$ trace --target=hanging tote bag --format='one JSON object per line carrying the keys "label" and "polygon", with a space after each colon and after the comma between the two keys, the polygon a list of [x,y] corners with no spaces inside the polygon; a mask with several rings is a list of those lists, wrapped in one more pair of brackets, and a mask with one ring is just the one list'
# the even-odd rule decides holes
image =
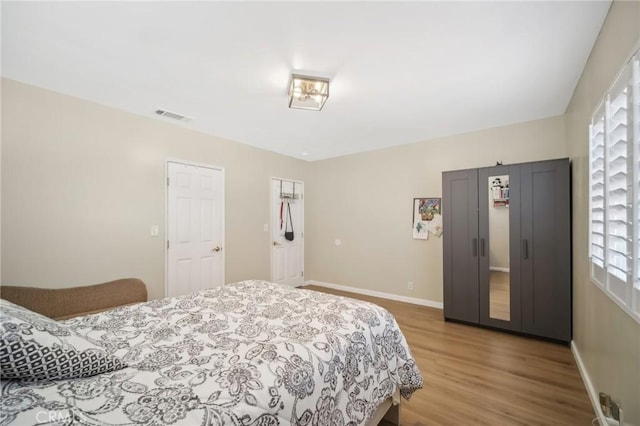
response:
{"label": "hanging tote bag", "polygon": [[[290,205],[287,201],[287,210],[288,218],[285,218],[285,229],[284,238],[289,241],[293,241],[294,239],[294,233],[293,226],[290,209]],[[291,225],[291,229],[289,232],[289,223]]]}

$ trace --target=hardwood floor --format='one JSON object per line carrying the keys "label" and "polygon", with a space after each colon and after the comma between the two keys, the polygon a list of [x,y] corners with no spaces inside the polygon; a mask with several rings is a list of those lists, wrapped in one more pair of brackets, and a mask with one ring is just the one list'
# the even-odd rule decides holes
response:
{"label": "hardwood floor", "polygon": [[490,304],[490,312],[489,316],[492,318],[499,319],[506,321],[510,321],[510,289],[509,274],[508,272],[490,271],[490,292],[489,296]]}
{"label": "hardwood floor", "polygon": [[424,377],[424,388],[414,394],[410,401],[401,401],[401,422],[402,426],[423,425],[582,425],[589,426],[595,415],[570,350],[567,346],[485,329],[444,321],[441,310],[366,296],[315,286],[305,288],[374,302],[393,313],[405,336]]}

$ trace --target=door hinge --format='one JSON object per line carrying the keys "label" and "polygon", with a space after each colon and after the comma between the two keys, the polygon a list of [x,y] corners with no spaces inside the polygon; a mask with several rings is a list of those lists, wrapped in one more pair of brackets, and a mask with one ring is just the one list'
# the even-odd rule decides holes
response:
{"label": "door hinge", "polygon": [[304,277],[304,271],[301,271],[301,277]]}
{"label": "door hinge", "polygon": [[304,238],[304,232],[301,232],[301,238]]}
{"label": "door hinge", "polygon": [[170,184],[170,179],[171,178],[167,177],[167,186],[171,185]]}
{"label": "door hinge", "polygon": [[170,243],[168,239],[167,241],[167,249],[169,249],[170,245]]}

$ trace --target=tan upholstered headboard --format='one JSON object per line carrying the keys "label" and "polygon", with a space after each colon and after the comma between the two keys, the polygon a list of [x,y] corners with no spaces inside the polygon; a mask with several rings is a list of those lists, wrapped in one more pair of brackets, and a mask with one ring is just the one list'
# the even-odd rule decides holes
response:
{"label": "tan upholstered headboard", "polygon": [[94,285],[57,289],[50,289],[0,285],[0,298],[7,300],[54,319],[60,320],[87,314],[99,312],[123,305],[147,301],[147,288],[142,280],[134,278],[127,278]]}

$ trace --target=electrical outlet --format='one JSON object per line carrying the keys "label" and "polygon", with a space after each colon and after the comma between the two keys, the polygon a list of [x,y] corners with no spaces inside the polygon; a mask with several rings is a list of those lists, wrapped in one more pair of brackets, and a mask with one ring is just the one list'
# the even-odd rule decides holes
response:
{"label": "electrical outlet", "polygon": [[619,406],[616,402],[612,401],[611,402],[611,417],[612,417],[619,422],[620,422],[621,415],[620,414],[621,410]]}
{"label": "electrical outlet", "polygon": [[607,424],[611,426],[618,426],[622,424],[622,409],[617,402],[613,401],[609,395],[600,391],[599,396],[599,401],[601,406],[602,412],[607,419]]}
{"label": "electrical outlet", "polygon": [[599,395],[599,400],[603,414],[607,417],[611,417],[611,400],[609,395],[602,392],[600,392]]}
{"label": "electrical outlet", "polygon": [[409,281],[407,286],[409,290],[413,290],[414,289],[413,282]]}

